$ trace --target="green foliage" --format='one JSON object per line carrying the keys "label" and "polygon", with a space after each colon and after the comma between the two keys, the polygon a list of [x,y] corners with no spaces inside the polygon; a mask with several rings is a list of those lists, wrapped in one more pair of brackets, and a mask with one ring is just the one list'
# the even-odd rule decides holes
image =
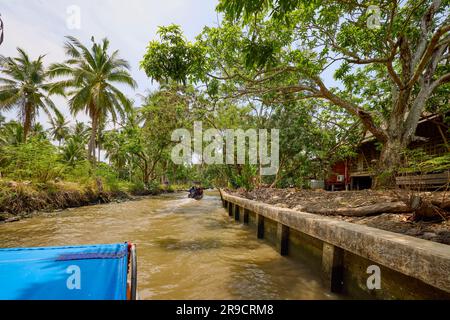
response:
{"label": "green foliage", "polygon": [[87,185],[91,183],[93,176],[92,177],[93,169],[91,163],[86,160],[78,161],[73,164],[75,165],[64,165],[64,171],[62,177],[65,181],[76,182],[82,185]]}
{"label": "green foliage", "polygon": [[136,181],[130,185],[129,190],[130,193],[136,195],[143,194],[146,189],[146,188],[145,184],[141,181]]}
{"label": "green foliage", "polygon": [[[214,79],[220,79],[218,86],[226,96],[235,98],[242,104],[257,102],[273,107],[279,104],[285,107],[293,101],[311,100],[318,112],[330,111],[330,121],[344,124],[343,128],[353,129],[353,124],[340,123],[343,111],[352,122],[359,121],[360,126],[371,133],[382,145],[382,153],[390,152],[388,146],[394,144],[409,145],[414,139],[414,131],[424,110],[444,114],[448,100],[450,72],[447,56],[448,51],[449,1],[407,1],[400,4],[394,1],[368,1],[250,0],[221,0],[216,9],[226,17],[217,28],[205,27],[197,41],[205,48],[209,75]],[[378,164],[380,170],[386,170],[389,165],[388,157],[382,157]],[[335,154],[351,151],[340,146]],[[327,151],[325,147],[319,157],[325,158]],[[327,104],[317,103],[318,99],[327,101]],[[328,81],[331,74],[336,81]]]}
{"label": "green foliage", "polygon": [[[217,9],[225,18],[218,27],[205,27],[194,43],[188,41],[179,26],[171,25],[158,28],[159,39],[150,42],[140,65],[149,77],[161,84],[158,89],[146,95],[138,108],[116,85],[123,85],[133,88],[137,86],[130,74],[128,62],[120,58],[118,51],[111,51],[108,39],[86,45],[71,36],[64,46],[67,61],[53,64],[45,71],[42,56],[33,62],[21,48],[17,58],[0,57],[0,110],[18,109],[19,121],[7,122],[0,114],[0,170],[4,177],[21,180],[26,179],[41,183],[62,179],[91,186],[100,178],[108,191],[128,190],[136,194],[155,193],[167,187],[160,185],[161,181],[169,181],[168,191],[173,190],[173,182],[189,186],[194,180],[205,186],[228,185],[249,190],[260,184],[306,187],[310,178],[322,179],[327,176],[333,163],[352,156],[356,146],[369,130],[378,139],[381,151],[386,143],[398,136],[407,137],[424,110],[446,114],[449,110],[449,59],[428,60],[448,52],[448,31],[434,44],[429,41],[441,26],[448,26],[448,0],[430,12],[431,0],[398,4],[394,1],[238,0],[220,0]],[[202,120],[205,129],[280,129],[280,167],[276,176],[262,177],[256,165],[176,165],[170,160],[172,131],[181,128],[192,129],[193,122]],[[430,172],[448,170],[450,166],[449,154],[433,159],[417,151],[406,156],[405,172]],[[48,97],[54,94],[66,95],[72,113],[86,112],[91,119],[91,128],[79,123],[72,129]],[[367,10],[371,4],[380,7],[381,25],[377,28],[367,28],[371,13]],[[51,118],[48,134],[35,119],[39,110],[57,115],[56,119]],[[96,151],[106,150],[107,163],[95,164]],[[434,46],[431,57],[418,52],[424,44]],[[105,132],[109,120],[121,126]],[[429,26],[420,22],[429,10]],[[422,91],[431,93],[422,101],[417,100]],[[389,168],[381,168],[387,178],[393,175]],[[429,29],[424,37],[420,35],[425,27]],[[332,75],[335,82],[323,81]],[[57,140],[57,149],[49,139]],[[416,61],[426,61],[423,68]],[[397,145],[409,145],[406,140]],[[48,83],[49,77],[57,82]]]}
{"label": "green foliage", "polygon": [[65,143],[61,150],[60,158],[62,162],[74,168],[77,164],[86,159],[85,147],[79,137],[73,137],[69,138]]}
{"label": "green foliage", "polygon": [[402,173],[417,173],[424,174],[436,172],[440,172],[450,170],[450,152],[445,153],[444,155],[436,156],[431,156],[420,149],[407,150],[405,154],[405,166],[401,170]]}
{"label": "green foliage", "polygon": [[316,3],[318,1],[307,1],[309,2],[298,0],[277,0],[273,1],[267,0],[221,0],[217,8],[218,11],[225,12],[227,18],[236,21],[242,17],[244,22],[250,22],[257,14],[264,13],[271,11],[272,16],[277,19],[285,19],[289,12],[304,4],[305,5]]}
{"label": "green foliage", "polygon": [[156,194],[160,193],[162,189],[160,183],[156,181],[151,181],[145,185],[146,189],[149,193]]}
{"label": "green foliage", "polygon": [[2,165],[4,174],[9,177],[20,180],[29,180],[41,182],[46,182],[54,179],[60,175],[63,170],[63,166],[57,164],[58,156],[54,146],[49,141],[36,138],[31,138],[27,143],[3,147],[0,157],[0,162]]}
{"label": "green foliage", "polygon": [[61,142],[69,136],[70,132],[68,125],[69,123],[63,115],[59,114],[60,115],[57,115],[56,119],[52,119],[51,123],[52,127],[51,130],[51,134],[52,138],[58,141],[59,145],[61,145]]}
{"label": "green foliage", "polygon": [[179,25],[171,25],[166,27],[159,27],[158,34],[160,37],[160,41],[151,41],[147,47],[147,51],[141,63],[141,68],[146,71],[147,76],[163,84],[167,83],[171,80],[177,83],[187,84],[188,79],[194,80],[204,78],[204,51],[202,47],[197,44],[194,44],[186,40]]}
{"label": "green foliage", "polygon": [[19,123],[15,121],[12,121],[5,124],[1,127],[0,128],[0,146],[15,145],[15,146],[23,142],[24,138],[23,137],[23,126]]}
{"label": "green foliage", "polygon": [[122,190],[123,185],[121,183],[116,171],[112,168],[106,164],[102,163],[100,163],[96,166],[95,171],[95,176],[101,178],[105,184],[108,190],[109,191],[116,192]]}
{"label": "green foliage", "polygon": [[232,174],[230,181],[231,185],[235,188],[244,188],[244,189],[249,191],[255,188],[255,177],[257,176],[258,172],[258,166],[246,165],[241,166],[243,167],[239,167],[239,169],[237,173]]}
{"label": "green foliage", "polygon": [[450,153],[446,153],[445,155],[433,158],[423,162],[423,163],[419,164],[423,171],[428,172],[439,171],[443,171],[450,170]]}
{"label": "green foliage", "polygon": [[23,49],[18,48],[18,57],[13,58],[0,56],[0,110],[7,110],[17,109],[20,120],[23,127],[22,142],[26,140],[31,129],[40,110],[44,111],[52,119],[52,112],[59,116],[60,114],[58,110],[49,96],[49,91],[48,74],[44,67],[43,62],[44,55],[40,56],[35,60],[31,60],[28,54]]}
{"label": "green foliage", "polygon": [[136,83],[129,73],[130,66],[126,60],[119,58],[119,51],[109,52],[110,41],[106,38],[97,44],[92,36],[92,48],[85,47],[80,41],[73,37],[67,37],[68,40],[65,45],[65,50],[68,60],[63,63],[55,63],[50,66],[49,73],[50,77],[69,77],[51,85],[51,92],[65,95],[69,97],[69,108],[74,115],[80,112],[85,112],[91,117],[92,127],[88,149],[88,157],[95,162],[95,151],[96,139],[100,134],[101,128],[109,115],[115,124],[119,116],[124,118],[126,113],[132,109],[132,103],[116,85],[120,84],[135,88]]}

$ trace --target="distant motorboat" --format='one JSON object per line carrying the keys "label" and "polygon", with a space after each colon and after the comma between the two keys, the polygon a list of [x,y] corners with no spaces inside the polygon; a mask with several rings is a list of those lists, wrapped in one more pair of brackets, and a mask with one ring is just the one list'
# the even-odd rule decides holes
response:
{"label": "distant motorboat", "polygon": [[196,200],[201,200],[203,198],[203,194],[199,195],[191,196],[189,197],[192,198]]}
{"label": "distant motorboat", "polygon": [[189,189],[189,193],[188,197],[193,199],[197,200],[197,201],[202,199],[204,195],[203,189],[199,188],[194,188],[190,190]]}

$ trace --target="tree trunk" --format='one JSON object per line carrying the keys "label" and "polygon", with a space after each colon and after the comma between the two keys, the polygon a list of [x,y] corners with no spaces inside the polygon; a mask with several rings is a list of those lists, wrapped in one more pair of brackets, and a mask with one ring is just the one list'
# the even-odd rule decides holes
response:
{"label": "tree trunk", "polygon": [[26,143],[30,130],[31,132],[32,120],[32,106],[30,103],[26,103],[25,108],[24,120],[23,125],[23,142]]}
{"label": "tree trunk", "polygon": [[[436,205],[431,201],[425,199],[418,195],[412,195],[409,200],[409,206],[413,209],[414,213],[413,218],[414,221],[427,220],[437,220],[441,221],[446,219],[447,214],[444,208],[440,207]],[[445,206],[445,202],[441,204]]]}
{"label": "tree trunk", "polygon": [[150,175],[148,171],[149,171],[148,164],[147,162],[144,163],[143,174],[143,182],[145,186],[149,186],[148,185],[150,181]]}
{"label": "tree trunk", "polygon": [[404,143],[399,139],[393,139],[389,138],[384,144],[382,148],[380,157],[379,161],[377,165],[375,178],[373,184],[373,188],[377,189],[390,188],[396,188],[396,178],[399,169],[402,165],[403,153],[406,147]]}
{"label": "tree trunk", "polygon": [[95,151],[96,143],[96,139],[98,128],[98,120],[96,116],[95,116],[93,117],[92,118],[92,123],[91,134],[89,143],[88,148],[88,159],[95,165],[96,160]]}

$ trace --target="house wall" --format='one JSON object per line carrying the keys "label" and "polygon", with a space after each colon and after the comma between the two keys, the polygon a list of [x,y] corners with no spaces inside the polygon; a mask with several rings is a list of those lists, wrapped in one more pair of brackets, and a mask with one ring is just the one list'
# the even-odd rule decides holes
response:
{"label": "house wall", "polygon": [[[345,163],[348,162],[348,171],[346,175],[346,184],[350,185],[350,189],[361,189],[370,188],[373,170],[380,155],[379,147],[376,140],[367,140],[358,147],[356,157],[335,163],[332,168],[333,174],[326,180],[327,190],[332,185],[340,186],[345,184],[337,182],[337,174],[345,174]],[[409,149],[415,149],[421,148],[427,155],[435,156],[442,155],[449,152],[450,134],[449,128],[444,124],[442,117],[435,117],[423,121],[419,124],[416,132],[416,136],[426,138],[426,141],[418,141],[410,144]]]}

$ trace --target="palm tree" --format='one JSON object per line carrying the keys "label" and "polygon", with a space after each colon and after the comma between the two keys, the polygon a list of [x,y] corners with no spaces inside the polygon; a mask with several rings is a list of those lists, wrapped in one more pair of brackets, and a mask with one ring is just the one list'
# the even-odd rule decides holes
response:
{"label": "palm tree", "polygon": [[59,115],[53,120],[50,123],[52,127],[50,131],[51,136],[57,141],[58,141],[58,146],[61,147],[61,142],[66,139],[69,134],[70,131],[68,126],[69,122],[70,121],[66,121],[65,117],[63,115]]}
{"label": "palm tree", "polygon": [[6,146],[11,145],[16,146],[23,142],[23,126],[19,123],[15,121],[11,121],[7,123],[0,129],[0,146]]}
{"label": "palm tree", "polygon": [[91,119],[92,129],[88,146],[88,158],[95,164],[95,157],[96,138],[100,130],[101,123],[106,122],[106,117],[111,116],[113,122],[117,122],[117,114],[123,117],[126,110],[131,109],[132,103],[114,84],[123,84],[136,88],[136,83],[128,72],[130,67],[127,61],[119,58],[119,52],[115,50],[112,54],[108,54],[109,40],[104,38],[98,45],[92,37],[92,46],[90,50],[74,37],[67,37],[68,41],[65,44],[65,51],[69,59],[63,63],[52,64],[49,72],[52,77],[66,76],[70,78],[59,82],[53,86],[53,91],[57,93],[65,93],[70,97],[69,104],[71,112],[75,115],[81,111],[85,111]]}
{"label": "palm tree", "polygon": [[81,137],[70,137],[66,142],[63,148],[62,149],[61,156],[61,160],[65,163],[72,167],[76,166],[77,162],[84,160],[86,155],[84,145],[80,138]]}
{"label": "palm tree", "polygon": [[60,114],[49,96],[48,92],[50,85],[46,82],[48,75],[43,65],[43,60],[44,56],[39,56],[37,60],[32,61],[24,50],[18,48],[19,56],[15,58],[0,56],[0,109],[7,111],[17,108],[19,112],[19,117],[23,126],[23,142],[25,142],[37,116],[41,108],[51,119],[52,115],[50,111]]}
{"label": "palm tree", "polygon": [[116,130],[111,130],[113,131],[106,132],[105,135],[104,148],[106,152],[106,156],[110,163],[110,165],[113,164],[116,169],[119,169],[125,167],[127,158],[126,156],[126,152],[123,151],[124,142],[120,133]]}
{"label": "palm tree", "polygon": [[83,143],[87,143],[88,139],[89,141],[90,131],[91,130],[87,125],[86,127],[85,123],[76,121],[76,123],[71,129],[71,136],[74,137],[78,137]]}
{"label": "palm tree", "polygon": [[46,140],[48,139],[47,132],[42,125],[43,124],[37,123],[35,124],[34,124],[31,130],[30,135],[41,140]]}
{"label": "palm tree", "polygon": [[101,122],[99,125],[98,129],[98,133],[96,137],[96,145],[98,157],[97,158],[100,163],[101,156],[101,152],[105,138],[104,133],[105,128],[106,124],[105,122]]}
{"label": "palm tree", "polygon": [[0,128],[2,128],[5,123],[6,118],[1,114],[0,115]]}

